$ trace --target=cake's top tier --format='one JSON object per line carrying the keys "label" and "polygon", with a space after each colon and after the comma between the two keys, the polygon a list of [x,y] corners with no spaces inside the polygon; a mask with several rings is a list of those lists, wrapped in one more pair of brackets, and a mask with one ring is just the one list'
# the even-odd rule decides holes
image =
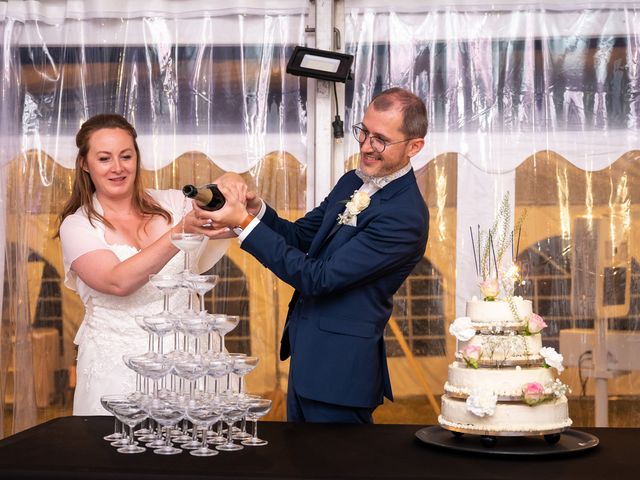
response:
{"label": "cake's top tier", "polygon": [[[507,300],[482,301],[474,297],[466,304],[466,316],[470,318],[473,326],[482,329],[496,326],[499,327],[524,327],[532,313],[532,302],[521,297],[514,296]],[[518,315],[514,315],[514,308]]]}

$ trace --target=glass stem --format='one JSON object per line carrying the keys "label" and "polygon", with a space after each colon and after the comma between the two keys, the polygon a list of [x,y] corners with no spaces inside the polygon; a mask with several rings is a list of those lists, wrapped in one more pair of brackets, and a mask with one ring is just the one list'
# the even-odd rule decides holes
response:
{"label": "glass stem", "polygon": [[227,445],[231,445],[233,444],[232,435],[233,426],[235,422],[230,422],[232,423],[227,422],[226,421],[228,429],[227,427],[228,434],[227,439]]}
{"label": "glass stem", "polygon": [[168,314],[169,312],[169,293],[164,293],[163,302],[163,313]]}
{"label": "glass stem", "polygon": [[257,433],[258,425],[257,419],[254,419],[253,422],[254,427],[253,430],[253,439],[256,440],[258,439]]}
{"label": "glass stem", "polygon": [[[208,447],[207,441],[208,437],[207,435],[208,429],[210,425],[208,426],[205,425],[205,429],[203,429],[202,438],[202,444],[201,448],[206,450]],[[194,431],[196,430],[195,427],[195,423],[194,426]],[[194,441],[196,437],[194,434]]]}
{"label": "glass stem", "polygon": [[165,426],[166,445],[167,448],[171,448],[171,429],[169,426]]}

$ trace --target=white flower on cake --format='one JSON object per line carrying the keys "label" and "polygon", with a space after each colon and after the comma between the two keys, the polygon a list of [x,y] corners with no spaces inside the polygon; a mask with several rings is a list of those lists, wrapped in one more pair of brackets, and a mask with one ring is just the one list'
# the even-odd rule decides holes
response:
{"label": "white flower on cake", "polygon": [[532,313],[528,319],[527,324],[525,328],[525,333],[529,335],[538,333],[547,326],[542,317],[534,313]]}
{"label": "white flower on cake", "polygon": [[343,214],[339,214],[337,220],[339,225],[343,225],[347,224],[355,226],[355,222],[357,215],[366,209],[370,203],[370,197],[365,191],[355,191],[350,200],[346,202],[346,210]]}
{"label": "white flower on cake", "polygon": [[566,394],[571,392],[570,388],[566,384],[562,383],[557,377],[553,382],[548,383],[545,387],[545,395],[552,395],[559,398]]}
{"label": "white flower on cake", "polygon": [[478,417],[490,416],[494,414],[497,402],[497,395],[492,391],[485,389],[479,389],[471,392],[466,401],[467,410]]}
{"label": "white flower on cake", "polygon": [[472,322],[470,317],[459,317],[450,325],[449,330],[450,334],[454,336],[460,341],[469,341],[475,336],[476,332],[475,328],[472,326]]}
{"label": "white flower on cake", "polygon": [[550,347],[541,347],[539,354],[543,357],[545,362],[545,366],[555,368],[560,374],[564,369],[563,364],[563,357],[560,353],[556,352],[554,348]]}

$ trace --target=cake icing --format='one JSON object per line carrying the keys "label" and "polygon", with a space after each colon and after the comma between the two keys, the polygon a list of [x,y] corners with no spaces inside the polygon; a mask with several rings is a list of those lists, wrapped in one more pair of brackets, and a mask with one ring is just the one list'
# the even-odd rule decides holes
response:
{"label": "cake icing", "polygon": [[[466,316],[470,318],[473,325],[480,329],[484,328],[517,327],[524,326],[524,322],[532,313],[532,302],[523,298],[518,296],[513,296],[509,302],[503,301],[486,301],[480,300],[474,297],[466,304]],[[517,312],[517,316],[514,316],[513,309]]]}
{"label": "cake icing", "polygon": [[441,425],[456,430],[472,431],[478,434],[489,435],[498,433],[505,434],[523,435],[528,433],[553,432],[565,429],[571,426],[572,422],[568,416],[568,402],[565,396],[551,400],[532,407],[526,404],[518,402],[499,402],[496,406],[495,411],[492,415],[478,416],[468,410],[465,402],[445,395],[442,400],[442,411],[438,421]]}
{"label": "cake icing", "polygon": [[[547,326],[542,318],[534,312],[532,302],[514,294],[515,285],[521,282],[518,267],[513,260],[518,258],[521,227],[524,220],[524,214],[517,220],[512,230],[508,192],[502,200],[491,228],[484,233],[478,224],[477,238],[470,227],[471,242],[481,298],[473,296],[466,304],[465,316],[457,319],[450,325],[449,332],[457,338],[455,360],[449,367],[442,400],[442,410],[438,420],[441,426],[454,431],[485,436],[501,435],[557,434],[572,424],[568,414],[567,387],[556,377],[563,371],[562,356],[552,348],[543,347],[541,332]],[[552,442],[556,435],[549,435],[548,440]],[[511,261],[506,260],[510,251]]]}
{"label": "cake icing", "polygon": [[457,349],[454,362],[449,365],[442,401],[442,410],[438,420],[441,426],[452,430],[481,435],[527,435],[562,431],[571,425],[565,393],[568,389],[555,377],[562,368],[562,357],[552,349],[543,347],[540,331],[546,326],[542,318],[533,313],[531,302],[518,297],[512,297],[505,300],[480,301],[475,298],[468,302],[466,312],[468,316],[457,319],[450,327],[450,332],[457,337]]}

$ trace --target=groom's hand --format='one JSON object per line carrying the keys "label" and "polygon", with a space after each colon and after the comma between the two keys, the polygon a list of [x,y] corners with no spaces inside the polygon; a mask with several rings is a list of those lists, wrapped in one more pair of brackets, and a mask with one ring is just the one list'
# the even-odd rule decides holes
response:
{"label": "groom's hand", "polygon": [[245,205],[248,212],[255,216],[260,210],[262,206],[262,201],[254,191],[250,191],[246,181],[239,174],[232,172],[227,172],[216,179],[214,183],[223,191],[224,187],[235,193],[235,197],[242,200]]}

